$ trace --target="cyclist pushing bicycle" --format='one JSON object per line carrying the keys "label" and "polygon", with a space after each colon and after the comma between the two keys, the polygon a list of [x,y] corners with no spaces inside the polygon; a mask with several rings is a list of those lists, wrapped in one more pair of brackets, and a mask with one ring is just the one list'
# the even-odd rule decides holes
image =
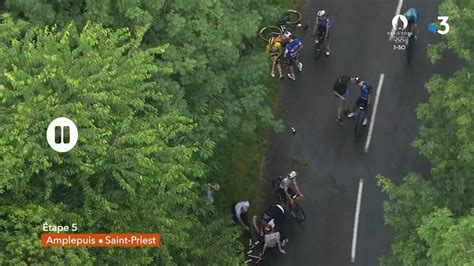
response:
{"label": "cyclist pushing bicycle", "polygon": [[329,56],[331,52],[330,51],[329,39],[330,37],[330,19],[325,10],[319,10],[317,13],[316,19],[313,32],[313,37],[316,37],[316,43],[323,41],[326,45],[326,56]]}
{"label": "cyclist pushing bicycle", "polygon": [[[299,198],[303,198],[304,196],[301,192],[296,181],[296,178],[297,174],[295,171],[291,171],[286,177],[281,180],[279,188],[281,193],[283,197],[287,199],[290,204],[290,205],[294,205],[294,197],[295,199]],[[291,188],[291,184],[295,188],[296,192]]]}
{"label": "cyclist pushing bicycle", "polygon": [[[356,84],[360,87],[360,95],[356,102],[356,105],[354,109],[358,110],[355,113],[354,111],[348,114],[349,119],[350,118],[358,115],[360,109],[368,109],[371,103],[371,96],[372,86],[359,78],[360,77],[355,77],[357,78],[351,78],[351,81]],[[361,125],[366,126],[367,124],[367,118],[364,118],[363,124]]]}

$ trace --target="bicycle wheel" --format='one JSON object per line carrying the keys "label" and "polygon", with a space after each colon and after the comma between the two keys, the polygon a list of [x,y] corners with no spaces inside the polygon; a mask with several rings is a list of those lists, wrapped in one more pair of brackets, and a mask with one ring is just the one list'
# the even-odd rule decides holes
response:
{"label": "bicycle wheel", "polygon": [[356,118],[356,122],[354,130],[355,141],[360,140],[362,133],[363,126],[363,122],[365,117],[365,110],[361,109],[359,109],[359,113]]}
{"label": "bicycle wheel", "polygon": [[264,41],[268,42],[271,37],[276,37],[282,34],[281,30],[279,27],[273,26],[265,26],[267,27],[263,27],[259,32],[259,37]]}
{"label": "bicycle wheel", "polygon": [[280,189],[280,180],[277,179],[273,179],[272,182],[272,187],[277,198],[279,202],[284,203],[285,201],[285,200],[281,194]]}
{"label": "bicycle wheel", "polygon": [[284,12],[283,12],[279,19],[280,24],[283,25],[287,24],[288,25],[295,25],[301,22],[301,13],[295,10],[288,10]]}
{"label": "bicycle wheel", "polygon": [[305,221],[305,213],[302,207],[296,202],[295,201],[294,206],[289,205],[289,208],[292,215],[298,222],[302,222]]}
{"label": "bicycle wheel", "polygon": [[319,43],[315,43],[314,58],[315,61],[318,61],[321,55],[321,41],[317,42]]}
{"label": "bicycle wheel", "polygon": [[410,64],[412,60],[413,47],[414,43],[414,39],[410,37],[407,38],[409,38],[407,44],[406,52],[407,56],[407,64]]}

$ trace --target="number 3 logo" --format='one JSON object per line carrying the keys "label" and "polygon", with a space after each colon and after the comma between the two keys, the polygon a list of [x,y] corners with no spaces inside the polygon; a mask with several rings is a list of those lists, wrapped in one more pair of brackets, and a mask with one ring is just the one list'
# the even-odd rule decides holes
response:
{"label": "number 3 logo", "polygon": [[449,24],[447,22],[449,18],[448,16],[438,16],[438,20],[441,20],[440,25],[444,27],[444,28],[442,31],[441,29],[437,30],[437,33],[444,35],[448,33],[450,28]]}

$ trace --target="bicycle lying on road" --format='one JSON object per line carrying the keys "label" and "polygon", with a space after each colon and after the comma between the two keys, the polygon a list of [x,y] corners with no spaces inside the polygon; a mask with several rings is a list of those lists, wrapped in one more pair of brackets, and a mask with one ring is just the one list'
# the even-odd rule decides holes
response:
{"label": "bicycle lying on road", "polygon": [[275,195],[276,193],[277,198],[282,205],[287,207],[294,219],[298,221],[299,222],[303,222],[305,219],[305,213],[303,209],[296,201],[300,198],[292,191],[292,189],[290,194],[293,200],[293,204],[290,204],[287,199],[282,193],[280,188],[280,184],[283,179],[284,178],[280,176],[272,180],[272,185]]}
{"label": "bicycle lying on road", "polygon": [[259,32],[259,36],[262,40],[267,42],[272,37],[276,37],[282,34],[287,31],[293,31],[298,28],[306,29],[308,26],[301,25],[301,13],[295,10],[288,10],[284,12],[279,18],[276,26],[266,26],[262,28]]}
{"label": "bicycle lying on road", "polygon": [[264,261],[263,254],[262,256],[261,251],[263,247],[263,241],[259,240],[255,241],[255,242],[251,239],[249,239],[249,244],[248,249],[246,253],[246,258],[247,256],[246,262],[245,260],[246,265],[262,265]]}

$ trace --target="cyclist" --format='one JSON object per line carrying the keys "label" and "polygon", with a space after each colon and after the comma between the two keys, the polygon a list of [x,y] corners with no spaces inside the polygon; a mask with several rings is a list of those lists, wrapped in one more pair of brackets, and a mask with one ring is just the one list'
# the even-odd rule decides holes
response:
{"label": "cyclist", "polygon": [[285,211],[281,204],[276,204],[269,207],[265,210],[261,216],[260,221],[260,226],[257,225],[257,218],[255,215],[253,218],[253,222],[255,230],[259,236],[263,236],[265,226],[266,227],[276,227],[281,234],[281,236],[284,240],[282,242],[283,247],[288,241],[286,237],[284,223],[284,215]]}
{"label": "cyclist", "polygon": [[296,80],[295,75],[293,64],[294,66],[295,62],[300,72],[302,71],[303,66],[298,57],[298,52],[303,46],[303,45],[299,39],[291,34],[290,32],[285,32],[284,36],[288,39],[288,43],[285,47],[284,55],[285,61],[285,62],[289,68],[288,78],[289,77],[292,81]]}
{"label": "cyclist", "polygon": [[[285,198],[287,198],[288,202],[292,205],[294,204],[293,196],[297,196],[301,198],[305,197],[304,196],[301,192],[297,184],[296,179],[297,174],[295,171],[291,171],[285,178],[283,178],[280,184],[280,191]],[[291,185],[293,185],[296,191],[296,194],[291,187]]]}
{"label": "cyclist", "polygon": [[[351,80],[360,87],[360,95],[357,100],[356,103],[355,109],[357,109],[357,112],[352,112],[348,114],[349,118],[353,117],[358,114],[361,107],[363,108],[361,109],[366,109],[370,106],[371,102],[371,96],[372,86],[359,78],[360,77],[355,77],[357,78],[352,78]],[[363,122],[363,126],[366,126],[368,121],[366,116]]]}
{"label": "cyclist", "polygon": [[408,21],[407,31],[410,33],[410,37],[417,39],[418,32],[418,28],[417,24],[418,20],[418,14],[415,8],[409,8],[404,14]]}
{"label": "cyclist", "polygon": [[263,248],[260,254],[262,257],[268,247],[271,248],[278,247],[279,251],[283,254],[284,254],[285,256],[286,252],[282,247],[280,240],[280,234],[279,232],[274,230],[274,226],[269,225],[265,227],[264,243]]}
{"label": "cyclist", "polygon": [[329,41],[330,35],[330,19],[325,10],[319,10],[317,13],[315,24],[313,32],[313,37],[317,36],[316,37],[316,43],[318,43],[320,39],[319,36],[324,37],[324,43],[326,43],[326,56],[329,56],[331,52],[330,51],[330,45]]}
{"label": "cyclist", "polygon": [[273,37],[271,37],[267,46],[267,50],[266,51],[269,55],[272,62],[271,77],[275,77],[275,65],[279,73],[279,78],[282,79],[283,77],[282,70],[280,62],[280,59],[282,55],[282,45],[280,41]]}
{"label": "cyclist", "polygon": [[250,231],[249,223],[247,215],[248,210],[250,206],[249,201],[240,201],[242,202],[237,202],[233,204],[231,209],[232,215],[232,217],[236,224],[240,224],[246,231]]}

